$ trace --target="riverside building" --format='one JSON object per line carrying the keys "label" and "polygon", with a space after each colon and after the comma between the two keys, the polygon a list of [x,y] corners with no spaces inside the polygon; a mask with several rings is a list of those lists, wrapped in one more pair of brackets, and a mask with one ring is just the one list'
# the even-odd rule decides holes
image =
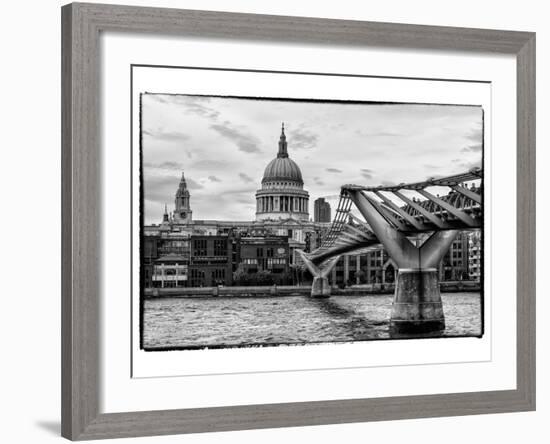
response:
{"label": "riverside building", "polygon": [[[174,208],[171,213],[166,206],[161,223],[143,226],[141,251],[142,277],[145,288],[204,287],[223,285],[235,285],[233,277],[243,272],[251,274],[268,272],[276,284],[298,284],[308,280],[308,274],[301,268],[301,258],[297,250],[311,251],[319,247],[331,224],[329,203],[320,197],[314,203],[314,220],[310,220],[309,205],[309,193],[306,189],[300,167],[289,155],[289,148],[283,124],[281,129],[276,156],[267,164],[259,187],[255,194],[256,206],[255,220],[249,221],[213,220],[194,219],[191,202],[191,195],[183,172],[175,193]],[[393,282],[396,266],[381,247],[368,252],[344,254],[328,277],[332,285],[382,284]],[[469,256],[468,247],[480,243],[470,242],[466,234],[460,234],[440,266],[441,280],[479,278],[479,272],[473,265],[480,262],[478,255]]]}

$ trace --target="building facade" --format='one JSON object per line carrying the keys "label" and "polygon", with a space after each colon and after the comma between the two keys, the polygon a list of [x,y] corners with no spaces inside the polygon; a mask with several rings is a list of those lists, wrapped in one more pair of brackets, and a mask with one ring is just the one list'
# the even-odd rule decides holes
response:
{"label": "building facade", "polygon": [[469,232],[468,241],[469,245],[468,250],[468,271],[470,280],[473,280],[478,282],[481,280],[482,272],[482,237],[480,231],[475,231],[470,233]]}
{"label": "building facade", "polygon": [[[170,214],[166,206],[161,223],[142,227],[141,277],[144,288],[165,288],[227,286],[245,282],[250,285],[257,281],[279,284],[296,284],[311,281],[311,275],[302,268],[302,260],[297,250],[313,251],[320,246],[331,225],[331,208],[324,198],[318,198],[314,204],[314,220],[309,220],[309,193],[305,188],[300,167],[289,157],[287,141],[283,125],[280,135],[277,156],[266,166],[260,188],[256,193],[256,219],[249,221],[209,220],[193,219],[190,194],[183,172],[175,194],[174,209]],[[397,267],[383,248],[343,254],[329,275],[330,284],[337,286],[368,284],[389,284],[394,282]],[[439,270],[441,281],[458,280],[481,280],[481,236],[479,232],[460,232],[441,263]],[[420,236],[417,242],[425,240]]]}
{"label": "building facade", "polygon": [[461,231],[451,245],[448,251],[443,258],[440,264],[439,273],[439,277],[441,281],[455,281],[468,280],[469,278],[468,266],[469,262],[468,258],[469,254],[469,233]]}
{"label": "building facade", "polygon": [[190,240],[189,287],[207,287],[232,284],[233,262],[233,246],[232,237],[228,235],[191,235]]}
{"label": "building facade", "polygon": [[188,277],[189,257],[173,253],[163,255],[154,261],[152,276],[152,288],[181,288],[187,286]]}
{"label": "building facade", "polygon": [[289,273],[290,267],[290,253],[288,237],[282,236],[268,236],[264,237],[243,237],[238,240],[238,248],[239,266],[236,272],[247,275],[252,275],[264,272],[264,278],[267,284],[277,284],[281,285],[290,283],[291,278]]}
{"label": "building facade", "polygon": [[323,198],[319,198],[314,201],[314,222],[331,222],[331,208],[329,203]]}

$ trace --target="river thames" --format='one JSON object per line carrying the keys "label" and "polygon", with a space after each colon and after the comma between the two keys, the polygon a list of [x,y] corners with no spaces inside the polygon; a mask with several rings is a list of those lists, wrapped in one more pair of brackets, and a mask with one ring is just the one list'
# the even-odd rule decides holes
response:
{"label": "river thames", "polygon": [[[181,298],[166,298],[148,299],[144,301],[143,323],[143,346],[145,350],[166,349],[184,349],[308,344],[312,343],[345,342],[386,339],[390,339],[389,323],[393,294],[360,296],[336,296],[326,299],[317,299],[305,296],[243,297]],[[446,321],[446,331],[436,333],[435,336],[453,337],[468,336],[478,336],[482,334],[480,293],[441,293]]]}

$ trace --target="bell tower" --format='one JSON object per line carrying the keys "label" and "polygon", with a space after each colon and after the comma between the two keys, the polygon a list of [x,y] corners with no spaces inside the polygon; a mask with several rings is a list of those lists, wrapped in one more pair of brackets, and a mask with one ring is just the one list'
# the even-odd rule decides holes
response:
{"label": "bell tower", "polygon": [[186,224],[191,223],[192,219],[192,211],[190,207],[190,194],[187,188],[186,180],[182,171],[182,175],[177,192],[176,193],[175,200],[174,221],[175,223]]}

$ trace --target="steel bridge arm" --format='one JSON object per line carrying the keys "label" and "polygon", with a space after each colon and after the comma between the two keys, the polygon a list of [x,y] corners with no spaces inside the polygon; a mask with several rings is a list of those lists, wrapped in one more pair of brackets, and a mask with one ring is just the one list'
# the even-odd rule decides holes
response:
{"label": "steel bridge arm", "polygon": [[406,236],[388,224],[384,218],[369,201],[361,191],[357,190],[350,190],[349,193],[351,198],[356,206],[368,223],[375,235],[384,246],[389,254],[400,267],[406,267],[410,266],[411,262],[410,258],[414,256],[416,249],[409,241]]}
{"label": "steel bridge arm", "polygon": [[404,202],[416,210],[424,217],[441,229],[446,229],[450,228],[450,225],[446,223],[438,217],[407,197],[397,190],[392,192]]}
{"label": "steel bridge arm", "polygon": [[450,187],[454,190],[468,198],[480,205],[482,204],[481,199],[481,195],[470,190],[462,186],[457,184]]}
{"label": "steel bridge arm", "polygon": [[412,216],[407,213],[379,191],[375,191],[374,193],[383,200],[384,204],[400,215],[404,220],[415,228],[420,231],[425,230],[426,228],[425,224],[421,223]]}
{"label": "steel bridge arm", "polygon": [[369,240],[359,243],[352,243],[344,245],[334,246],[323,251],[317,254],[314,253],[309,255],[309,259],[313,264],[317,265],[321,264],[325,261],[330,259],[336,256],[340,256],[343,254],[352,252],[358,250],[381,244],[379,240],[373,237],[373,239]]}
{"label": "steel bridge arm", "polygon": [[417,190],[418,193],[430,200],[466,224],[469,227],[473,228],[479,225],[473,218],[460,209],[452,205],[438,197],[433,195],[425,190]]}
{"label": "steel bridge arm", "polygon": [[374,199],[369,196],[365,193],[362,194],[368,199],[371,204],[386,220],[389,224],[401,231],[406,231],[407,229],[404,223],[397,219],[396,215],[385,208],[378,202]]}

